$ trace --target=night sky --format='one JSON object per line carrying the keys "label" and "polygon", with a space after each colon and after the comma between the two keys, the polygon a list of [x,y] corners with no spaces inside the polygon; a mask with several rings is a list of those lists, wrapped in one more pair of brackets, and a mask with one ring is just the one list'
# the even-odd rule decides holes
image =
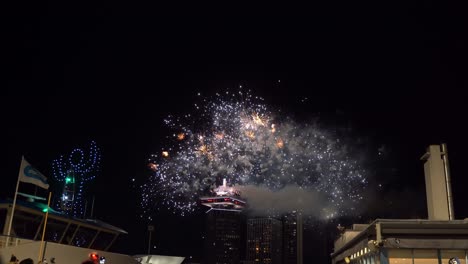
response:
{"label": "night sky", "polygon": [[[137,218],[139,197],[131,179],[141,180],[148,176],[147,158],[167,144],[165,137],[170,132],[163,126],[163,118],[170,114],[178,115],[190,112],[199,92],[208,96],[228,89],[234,91],[241,86],[264,98],[267,104],[302,122],[316,117],[330,128],[349,128],[353,137],[368,143],[369,170],[375,175],[370,181],[369,191],[372,195],[364,206],[362,218],[342,221],[367,221],[377,218],[427,218],[423,168],[420,158],[429,144],[447,143],[452,174],[455,214],[458,219],[468,217],[465,192],[467,170],[464,163],[467,158],[466,101],[468,46],[462,11],[458,6],[419,1],[405,4],[339,3],[306,7],[224,7],[214,12],[200,6],[184,9],[110,2],[86,7],[39,5],[18,8],[20,15],[8,20],[3,36],[2,94],[0,98],[1,136],[0,160],[3,182],[0,187],[0,198],[12,197],[22,154],[47,177],[51,172],[52,160],[76,147],[87,147],[92,139],[101,147],[103,157],[101,171],[92,188],[96,195],[95,213],[96,217],[127,230],[130,234],[120,238],[114,250],[130,254],[145,253],[147,249],[146,222]],[[200,257],[200,239],[203,229],[202,215],[179,217],[163,214],[153,223],[156,227],[154,253]],[[304,247],[314,247],[321,242],[313,241]]]}

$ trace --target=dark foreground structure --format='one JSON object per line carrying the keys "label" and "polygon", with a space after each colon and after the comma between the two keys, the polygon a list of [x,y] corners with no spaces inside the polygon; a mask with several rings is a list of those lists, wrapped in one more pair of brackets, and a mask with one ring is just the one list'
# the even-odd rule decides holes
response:
{"label": "dark foreground structure", "polygon": [[425,220],[417,220],[415,219],[405,220],[376,219],[371,225],[354,225],[353,229],[345,231],[335,243],[335,251],[332,255],[332,264],[338,263],[394,264],[448,264],[450,259],[458,259],[459,263],[467,264],[468,238],[468,220],[455,220],[447,221]]}
{"label": "dark foreground structure", "polygon": [[450,173],[448,162],[447,145],[431,145],[420,159],[424,161],[424,167],[428,214],[428,219],[378,219],[369,225],[355,224],[352,229],[344,231],[335,242],[332,257],[332,263],[397,264],[464,264],[468,262],[467,256],[468,248],[468,219],[455,220],[450,181]]}

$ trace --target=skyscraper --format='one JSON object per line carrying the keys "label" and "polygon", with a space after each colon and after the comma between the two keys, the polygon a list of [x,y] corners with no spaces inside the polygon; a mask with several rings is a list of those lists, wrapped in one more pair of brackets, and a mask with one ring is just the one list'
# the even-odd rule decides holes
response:
{"label": "skyscraper", "polygon": [[302,215],[299,213],[294,211],[294,212],[287,214],[283,216],[283,264],[303,264],[303,226]]}
{"label": "skyscraper", "polygon": [[241,234],[241,222],[242,216],[240,211],[210,210],[206,215],[206,229],[205,252],[205,263],[210,264],[238,264],[240,260]]}
{"label": "skyscraper", "polygon": [[247,249],[246,247],[247,254],[246,259],[249,261],[254,261],[255,263],[270,264],[278,264],[282,263],[282,222],[273,218],[255,218],[253,219],[248,219],[247,224]]}
{"label": "skyscraper", "polygon": [[245,201],[240,199],[240,193],[233,187],[228,186],[226,179],[223,179],[223,184],[214,190],[213,196],[205,197],[200,197],[201,204],[210,208],[206,214],[206,229],[205,252],[205,263],[210,264],[238,264],[240,260],[241,250],[242,233],[242,210],[246,205]]}

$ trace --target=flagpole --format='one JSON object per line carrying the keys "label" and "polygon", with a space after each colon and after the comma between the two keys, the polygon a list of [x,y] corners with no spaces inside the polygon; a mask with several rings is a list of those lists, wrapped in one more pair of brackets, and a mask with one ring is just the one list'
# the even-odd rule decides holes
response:
{"label": "flagpole", "polygon": [[50,203],[51,197],[52,192],[49,192],[49,194],[47,208],[44,223],[43,230],[40,247],[39,254],[39,260],[38,258],[39,263],[42,263],[43,256],[40,255],[42,255],[42,251],[43,247],[44,239],[46,228],[48,216]]}
{"label": "flagpole", "polygon": [[16,205],[17,194],[19,186],[20,181],[21,169],[23,163],[24,157],[25,156],[22,156],[22,160],[20,166],[17,183],[14,196],[13,203],[12,207],[11,216],[9,220],[8,230],[7,232],[6,245],[8,246],[10,238],[12,223],[13,218]]}

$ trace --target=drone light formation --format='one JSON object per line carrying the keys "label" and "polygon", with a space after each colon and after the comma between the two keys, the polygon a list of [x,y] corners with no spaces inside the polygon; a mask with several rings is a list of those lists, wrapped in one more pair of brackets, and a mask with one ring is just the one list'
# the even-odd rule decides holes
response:
{"label": "drone light formation", "polygon": [[78,148],[72,150],[69,155],[62,155],[52,161],[52,169],[55,180],[61,185],[62,191],[57,203],[57,207],[63,212],[71,216],[78,217],[83,217],[85,213],[85,206],[86,192],[88,183],[94,180],[100,169],[101,152],[95,141],[92,141],[88,151]]}
{"label": "drone light formation", "polygon": [[[365,171],[359,161],[352,152],[352,147],[335,136],[331,131],[321,128],[316,124],[300,123],[271,111],[262,98],[241,91],[234,93],[217,94],[211,99],[201,97],[201,103],[197,103],[193,112],[179,117],[169,116],[164,122],[172,132],[169,138],[170,146],[151,158],[153,173],[141,187],[143,216],[151,219],[151,213],[155,210],[168,210],[181,215],[194,212],[198,205],[197,200],[203,196],[211,195],[224,179],[241,191],[246,190],[242,195],[255,210],[262,210],[264,197],[286,197],[276,209],[272,203],[267,205],[269,211],[275,212],[299,210],[312,213],[317,217],[328,218],[352,214],[358,204],[363,198],[362,193],[367,184]],[[291,195],[285,195],[285,191],[291,191]]]}

